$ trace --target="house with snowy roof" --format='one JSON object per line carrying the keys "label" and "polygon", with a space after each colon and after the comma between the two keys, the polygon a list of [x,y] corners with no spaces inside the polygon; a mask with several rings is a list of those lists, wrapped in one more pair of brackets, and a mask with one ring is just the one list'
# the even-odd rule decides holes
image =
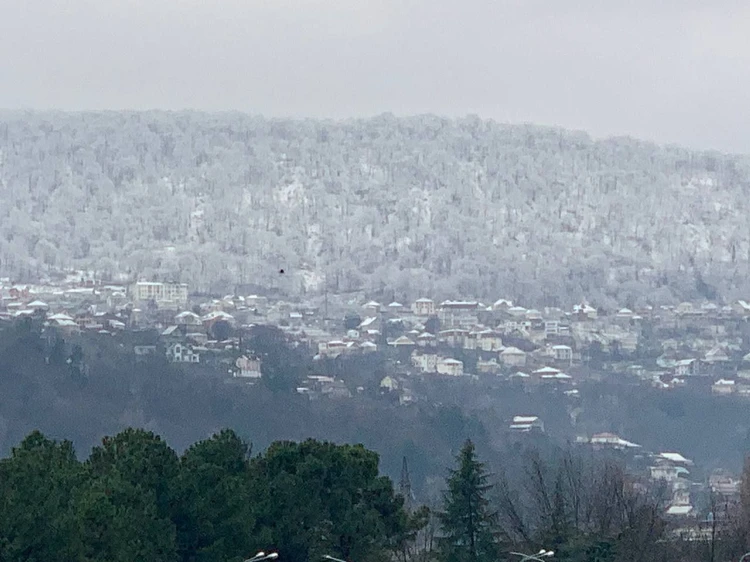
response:
{"label": "house with snowy roof", "polygon": [[544,433],[544,423],[538,416],[518,415],[514,416],[509,426],[510,431],[517,433],[528,433],[535,432]]}

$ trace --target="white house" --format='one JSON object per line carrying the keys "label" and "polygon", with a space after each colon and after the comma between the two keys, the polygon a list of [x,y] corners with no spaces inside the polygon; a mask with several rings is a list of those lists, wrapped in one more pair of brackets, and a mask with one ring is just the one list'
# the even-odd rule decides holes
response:
{"label": "white house", "polygon": [[174,318],[175,325],[194,326],[201,326],[201,317],[193,312],[191,311],[184,311],[177,314]]}
{"label": "white house", "polygon": [[260,360],[253,358],[249,358],[245,356],[241,356],[236,360],[235,365],[238,368],[234,372],[234,376],[237,377],[256,379],[261,378],[261,364]]}
{"label": "white house", "polygon": [[604,448],[623,449],[640,448],[640,445],[627,441],[612,433],[600,433],[592,436],[589,443],[596,448]]}
{"label": "white house", "polygon": [[554,355],[556,361],[568,363],[568,364],[572,363],[573,354],[572,347],[565,345],[552,345],[552,351]]}
{"label": "white house", "polygon": [[318,345],[318,353],[324,356],[335,357],[339,355],[345,351],[347,347],[346,343],[340,340],[333,340],[326,342],[320,342]]}
{"label": "white house", "polygon": [[437,362],[437,370],[438,374],[453,376],[463,376],[463,363],[458,360],[450,358],[443,358]]}
{"label": "white house", "polygon": [[726,395],[733,394],[736,389],[736,384],[734,380],[720,379],[712,385],[712,393],[716,395]]}
{"label": "white house", "polygon": [[410,339],[406,336],[400,336],[400,337],[390,343],[392,346],[401,348],[408,347],[415,347],[415,342]]}
{"label": "white house", "polygon": [[544,423],[536,416],[514,416],[509,427],[511,431],[522,433],[528,433],[533,431],[544,432]]}
{"label": "white house", "polygon": [[477,343],[476,348],[486,352],[494,352],[502,349],[502,340],[501,335],[493,330],[486,329],[477,334]]}
{"label": "white house", "polygon": [[364,314],[368,317],[373,317],[377,316],[380,312],[381,304],[375,301],[370,301],[362,306]]}
{"label": "white house", "polygon": [[523,367],[526,363],[526,353],[518,348],[510,346],[503,349],[499,354],[499,358],[501,362],[507,366],[514,367]]}
{"label": "white house", "polygon": [[421,298],[416,300],[413,304],[412,308],[415,315],[420,316],[430,316],[434,315],[436,311],[435,304],[433,300],[428,298]]}
{"label": "white house", "polygon": [[192,346],[180,343],[174,343],[167,347],[166,352],[168,360],[173,363],[190,363],[194,364],[200,362],[200,357],[198,352],[193,350]]}
{"label": "white house", "polygon": [[427,373],[435,373],[437,370],[437,366],[438,358],[436,354],[432,353],[423,353],[415,351],[411,356],[411,362],[420,372]]}
{"label": "white house", "polygon": [[424,332],[417,336],[417,345],[420,347],[435,347],[437,340],[436,336],[428,332]]}

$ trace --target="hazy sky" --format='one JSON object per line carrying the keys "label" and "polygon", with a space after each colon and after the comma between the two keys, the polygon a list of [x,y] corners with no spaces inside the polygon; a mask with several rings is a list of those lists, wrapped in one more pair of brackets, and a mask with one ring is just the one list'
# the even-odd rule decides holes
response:
{"label": "hazy sky", "polygon": [[205,0],[0,0],[0,107],[82,109],[117,108],[161,108],[238,109],[257,114],[328,117],[365,116],[389,111],[397,114],[434,113],[454,116],[472,113],[502,121],[524,121],[589,130],[593,135],[622,134],[701,147],[750,152],[750,1],[741,0]]}

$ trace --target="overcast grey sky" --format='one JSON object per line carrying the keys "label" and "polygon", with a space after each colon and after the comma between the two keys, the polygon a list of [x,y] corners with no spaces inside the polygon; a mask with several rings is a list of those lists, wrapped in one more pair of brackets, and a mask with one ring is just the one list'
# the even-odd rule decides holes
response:
{"label": "overcast grey sky", "polygon": [[595,135],[628,134],[652,140],[750,153],[750,1],[739,0],[293,0],[0,0],[0,108],[123,109],[165,108],[236,109],[264,115],[332,117],[365,116],[390,111],[397,114],[434,113],[454,116],[472,113],[506,122],[531,122],[586,130]]}

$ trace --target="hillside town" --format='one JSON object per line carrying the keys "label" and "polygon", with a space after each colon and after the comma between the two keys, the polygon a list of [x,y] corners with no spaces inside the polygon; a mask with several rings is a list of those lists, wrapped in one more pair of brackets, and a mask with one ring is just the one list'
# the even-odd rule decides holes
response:
{"label": "hillside town", "polygon": [[[449,380],[500,380],[529,392],[551,392],[575,404],[582,383],[610,378],[668,393],[678,388],[692,388],[720,399],[750,400],[750,303],[743,300],[731,303],[685,302],[680,305],[602,310],[587,301],[568,309],[526,307],[503,298],[489,304],[473,300],[446,300],[438,303],[427,295],[410,303],[377,301],[361,295],[311,297],[309,302],[284,299],[274,295],[234,294],[221,297],[193,294],[186,284],[143,281],[106,285],[85,272],[74,272],[55,283],[18,285],[5,278],[0,283],[0,324],[8,325],[26,317],[42,320],[44,327],[68,338],[111,337],[127,348],[135,362],[161,355],[177,367],[220,376],[235,384],[256,384],[264,377],[263,358],[245,352],[242,341],[255,326],[272,326],[280,330],[289,344],[307,346],[313,363],[355,357],[376,357],[389,367],[376,387],[405,408],[423,399],[414,381]],[[705,533],[707,513],[716,518],[716,497],[735,498],[739,493],[739,477],[720,468],[693,478],[694,463],[675,451],[646,451],[640,445],[602,428],[602,432],[577,436],[576,445],[625,455],[630,466],[669,492],[667,515],[682,522],[675,528],[685,533]],[[312,400],[347,400],[366,390],[320,371],[299,382],[295,392]],[[507,419],[505,430],[519,440],[545,434],[545,420],[535,412],[520,411]]]}

